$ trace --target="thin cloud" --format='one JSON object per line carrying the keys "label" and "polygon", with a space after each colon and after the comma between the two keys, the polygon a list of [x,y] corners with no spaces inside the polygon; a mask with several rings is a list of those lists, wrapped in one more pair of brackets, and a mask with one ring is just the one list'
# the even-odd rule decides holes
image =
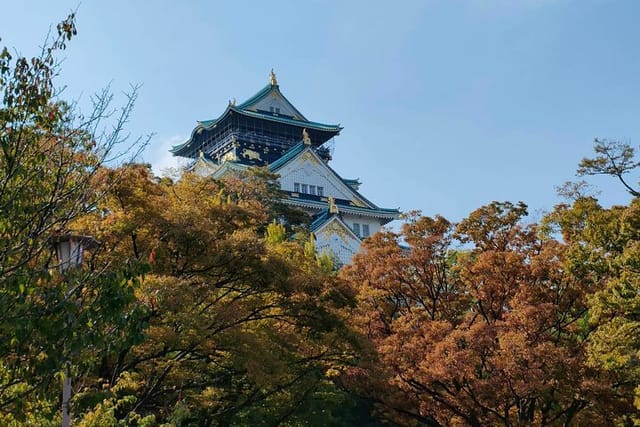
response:
{"label": "thin cloud", "polygon": [[151,162],[153,173],[159,176],[166,175],[174,175],[171,170],[183,167],[186,163],[185,159],[179,157],[175,157],[169,150],[174,146],[184,142],[187,138],[180,136],[173,136],[163,140],[158,143],[151,143],[147,153],[147,160],[150,164]]}

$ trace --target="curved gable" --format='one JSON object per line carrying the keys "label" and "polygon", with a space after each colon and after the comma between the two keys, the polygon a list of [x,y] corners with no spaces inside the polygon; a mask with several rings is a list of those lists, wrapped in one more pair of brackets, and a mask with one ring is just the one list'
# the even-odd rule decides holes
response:
{"label": "curved gable", "polygon": [[342,265],[347,264],[359,249],[361,242],[359,238],[352,232],[346,224],[337,217],[334,216],[314,232],[316,249],[319,254],[331,254]]}
{"label": "curved gable", "polygon": [[248,109],[258,112],[264,112],[268,113],[288,116],[298,120],[305,120],[292,105],[277,91],[272,91],[270,94],[249,108]]}
{"label": "curved gable", "polygon": [[[322,196],[354,201],[358,205],[370,207],[366,200],[363,200],[318,157],[311,148],[306,148],[288,162],[278,168],[276,171],[280,176],[279,180],[282,189],[286,191],[296,192],[296,183],[300,186],[304,184],[309,191],[309,186],[315,186],[317,192],[318,185],[323,188]],[[302,191],[299,187],[297,191]]]}
{"label": "curved gable", "polygon": [[287,116],[300,121],[308,121],[286,98],[280,91],[278,85],[268,85],[255,95],[238,106],[239,109],[256,112],[270,113],[270,114]]}

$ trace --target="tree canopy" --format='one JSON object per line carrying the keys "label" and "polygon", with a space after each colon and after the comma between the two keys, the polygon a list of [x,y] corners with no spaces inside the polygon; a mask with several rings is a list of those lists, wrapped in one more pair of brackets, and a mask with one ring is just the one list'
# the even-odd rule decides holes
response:
{"label": "tree canopy", "polygon": [[[132,258],[148,260],[152,267],[138,290],[137,299],[150,310],[145,341],[138,345],[122,347],[100,363],[98,394],[103,398],[106,385],[117,398],[123,380],[130,385],[131,410],[137,414],[154,416],[159,423],[179,419],[181,423],[270,425],[294,418],[306,409],[302,406],[331,388],[331,372],[338,372],[354,358],[355,338],[344,322],[345,313],[354,305],[354,293],[320,262],[314,253],[305,251],[304,241],[290,239],[290,233],[270,215],[271,209],[259,199],[270,191],[261,177],[232,178],[222,181],[186,174],[177,182],[154,178],[148,168],[142,165],[129,165],[120,170],[104,170],[98,180],[108,188],[109,195],[94,214],[85,218],[82,227],[95,233],[111,250],[92,261],[98,264],[120,263]],[[88,385],[85,399],[92,404],[95,386]],[[264,234],[259,234],[263,224],[269,224]]]}
{"label": "tree canopy", "polygon": [[[640,204],[633,178],[640,166],[634,148],[624,142],[596,139],[594,156],[579,163],[580,175],[606,174],[616,178],[634,198],[625,206],[603,207],[577,185],[564,188],[570,199],[558,205],[538,223],[529,223],[525,203],[493,202],[475,210],[457,224],[443,217],[409,213],[400,231],[385,229],[367,239],[351,263],[337,272],[330,254],[316,254],[307,214],[282,204],[277,176],[261,168],[219,180],[184,172],[176,178],[154,176],[149,166],[124,159],[115,149],[126,140],[122,131],[136,99],[135,88],[119,117],[109,118],[111,95],[107,90],[96,95],[93,112],[84,116],[62,99],[53,79],[59,72],[58,57],[76,32],[73,14],[57,27],[57,35],[36,59],[13,58],[6,47],[0,51],[0,407],[0,425],[59,426],[62,377],[73,376],[72,419],[77,426],[310,426],[377,425],[427,426],[640,425]],[[69,233],[92,236],[99,243],[78,269],[60,270],[52,244]],[[130,141],[130,154],[146,141]]]}
{"label": "tree canopy", "polygon": [[[498,201],[477,209],[457,225],[441,217],[411,216],[400,232],[384,231],[365,242],[362,252],[340,274],[358,290],[358,304],[352,324],[370,339],[371,350],[358,367],[348,370],[343,378],[347,387],[376,403],[381,416],[403,425],[627,425],[638,422],[638,379],[638,247],[640,224],[637,197],[627,206],[601,207],[593,197],[575,194],[573,202],[560,204],[538,224],[525,224],[526,205]],[[579,173],[605,173],[620,179],[622,174],[638,172],[634,152],[627,144],[596,141],[596,158],[582,161]]]}

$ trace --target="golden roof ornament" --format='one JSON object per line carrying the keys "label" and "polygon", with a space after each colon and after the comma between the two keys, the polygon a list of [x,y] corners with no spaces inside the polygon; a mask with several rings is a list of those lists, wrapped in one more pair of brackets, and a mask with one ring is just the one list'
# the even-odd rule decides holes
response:
{"label": "golden roof ornament", "polygon": [[337,205],[336,205],[334,197],[330,196],[328,198],[329,212],[332,214],[338,214],[339,212]]}
{"label": "golden roof ornament", "polygon": [[199,150],[199,158],[204,159],[204,152],[201,150]]}
{"label": "golden roof ornament", "polygon": [[269,75],[270,79],[270,84],[273,86],[279,85],[278,84],[277,80],[276,75],[273,68],[272,68]]}
{"label": "golden roof ornament", "polygon": [[304,144],[310,146],[311,144],[311,140],[308,132],[306,128],[304,128],[302,132],[302,140]]}

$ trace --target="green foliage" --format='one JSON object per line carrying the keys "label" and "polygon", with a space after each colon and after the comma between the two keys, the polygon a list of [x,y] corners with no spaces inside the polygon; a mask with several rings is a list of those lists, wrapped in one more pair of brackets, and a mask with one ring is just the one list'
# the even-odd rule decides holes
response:
{"label": "green foliage", "polygon": [[266,238],[266,242],[272,244],[276,244],[284,242],[286,238],[286,232],[285,228],[282,224],[278,223],[274,220],[268,225],[267,229]]}
{"label": "green foliage", "polygon": [[625,180],[625,175],[635,170],[640,166],[640,162],[635,157],[635,149],[628,144],[617,141],[612,141],[596,138],[594,142],[594,150],[597,155],[593,158],[585,158],[580,163],[578,171],[578,175],[609,175],[617,178],[631,195],[635,197],[640,197],[640,192]]}
{"label": "green foliage", "polygon": [[[616,396],[621,406],[633,402],[640,380],[640,371],[638,367],[640,348],[638,315],[640,311],[640,252],[638,243],[640,239],[640,199],[634,199],[629,206],[601,207],[593,197],[579,197],[571,204],[560,204],[545,220],[545,229],[560,231],[567,245],[566,254],[566,270],[580,280],[590,290],[587,300],[589,311],[581,325],[586,343],[586,365],[593,369],[601,369],[614,379],[609,396]],[[638,418],[638,414],[628,413],[620,418],[621,422],[629,422],[629,417]]]}
{"label": "green foliage", "polygon": [[[177,425],[272,425],[290,420],[306,420],[314,415],[306,409],[333,382],[328,373],[354,362],[356,336],[346,325],[344,319],[354,303],[353,292],[307,247],[314,242],[290,239],[285,226],[274,220],[272,208],[263,194],[270,192],[270,182],[254,177],[232,177],[221,182],[186,173],[178,181],[156,180],[145,166],[132,164],[118,169],[100,171],[95,184],[107,194],[94,213],[78,223],[82,229],[90,230],[111,249],[108,253],[97,253],[93,261],[97,266],[123,262],[128,259],[149,259],[153,270],[145,276],[136,294],[139,304],[149,310],[148,325],[143,342],[113,346],[112,355],[102,359],[99,372],[87,373],[82,399],[78,398],[76,408],[80,413],[93,410],[99,403],[99,414],[113,414],[118,423],[130,423],[132,413],[144,417],[154,415],[156,422]],[[125,374],[136,383],[127,396],[105,396],[103,383],[113,390],[115,380]],[[130,411],[111,410],[119,399],[131,400]],[[332,402],[317,403],[328,411]]]}
{"label": "green foliage", "polygon": [[584,232],[580,241],[581,245],[590,248],[591,254],[589,261],[596,256],[600,259],[598,273],[603,285],[590,299],[590,307],[591,323],[595,329],[590,338],[589,354],[591,363],[616,373],[625,380],[624,384],[628,387],[640,384],[640,370],[637,365],[640,360],[639,318],[640,308],[640,271],[638,267],[640,260],[639,240],[640,236],[640,200],[636,198],[628,208],[612,208],[605,211],[609,220],[607,227],[612,239],[603,240],[601,234]]}
{"label": "green foliage", "polygon": [[[384,231],[364,241],[364,251],[338,274],[331,254],[316,254],[308,214],[283,204],[277,176],[262,168],[220,181],[185,173],[178,180],[154,177],[148,165],[129,164],[115,168],[104,167],[136,98],[134,90],[110,134],[99,140],[94,132],[109,110],[109,92],[97,96],[95,110],[85,120],[57,95],[53,79],[58,72],[57,56],[76,32],[73,14],[58,26],[57,37],[37,59],[13,58],[6,47],[0,50],[0,400],[0,426],[59,426],[60,387],[64,368],[69,365],[74,384],[72,415],[77,426],[192,426],[199,425],[304,426],[381,425],[371,410],[400,425],[520,425],[631,424],[640,420],[640,193],[626,178],[640,166],[631,145],[596,139],[596,157],[580,162],[580,175],[614,175],[635,198],[628,206],[604,208],[579,185],[564,187],[573,202],[559,205],[539,224],[523,225],[528,209],[523,203],[493,202],[476,210],[457,225],[444,218],[411,215],[400,233]],[[92,235],[102,243],[81,269],[59,272],[51,248],[52,238],[70,231]]]}
{"label": "green foliage", "polygon": [[[92,185],[92,181],[115,145],[123,140],[120,133],[133,105],[134,92],[110,132],[100,133],[100,122],[110,114],[110,95],[106,90],[94,98],[96,108],[84,118],[58,96],[53,78],[59,73],[57,57],[76,32],[74,19],[73,14],[57,26],[57,38],[42,48],[41,56],[34,58],[12,57],[7,48],[0,49],[0,337],[0,424],[48,425],[58,418],[61,373],[65,364],[70,363],[75,376],[94,366],[113,344],[138,341],[140,334],[138,322],[145,310],[135,304],[134,290],[145,267],[136,262],[96,270],[89,266],[83,271],[69,271],[60,275],[52,248],[53,237],[73,231],[76,222],[92,211],[101,196]],[[92,130],[104,135],[97,139]]]}
{"label": "green foliage", "polygon": [[336,265],[336,261],[333,255],[329,252],[324,252],[320,254],[316,254],[315,238],[314,234],[310,232],[308,240],[304,242],[304,253],[307,258],[311,260],[315,260],[317,266],[324,275],[331,274],[334,270]]}
{"label": "green foliage", "polygon": [[[143,417],[136,413],[134,408],[137,401],[134,394],[139,390],[140,381],[135,375],[125,372],[118,379],[114,386],[100,393],[83,393],[76,397],[76,403],[75,408],[82,413],[82,417],[77,420],[75,424],[80,427],[109,427],[113,426],[132,427],[152,427],[158,425],[153,415]],[[86,410],[82,411],[83,406]]]}

